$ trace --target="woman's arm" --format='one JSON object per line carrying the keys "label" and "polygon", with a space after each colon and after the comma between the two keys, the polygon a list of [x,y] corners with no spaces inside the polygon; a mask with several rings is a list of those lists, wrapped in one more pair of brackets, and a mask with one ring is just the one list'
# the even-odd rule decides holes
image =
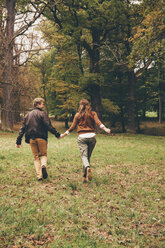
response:
{"label": "woman's arm", "polygon": [[110,133],[111,131],[111,129],[107,128],[102,124],[100,126],[101,130],[102,128],[105,132]]}
{"label": "woman's arm", "polygon": [[96,112],[94,112],[94,120],[97,125],[106,132],[109,133],[112,131],[110,129],[105,127],[103,123],[100,121]]}
{"label": "woman's arm", "polygon": [[70,134],[75,128],[78,122],[78,115],[80,114],[77,113],[74,118],[73,122],[70,128],[64,133],[60,135],[60,138],[62,138]]}

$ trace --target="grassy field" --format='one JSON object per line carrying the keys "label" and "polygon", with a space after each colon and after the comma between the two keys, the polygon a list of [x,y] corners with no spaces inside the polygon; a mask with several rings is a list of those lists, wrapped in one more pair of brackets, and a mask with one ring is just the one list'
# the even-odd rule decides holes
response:
{"label": "grassy field", "polygon": [[86,184],[82,184],[82,165],[79,152],[77,145],[77,134],[74,133],[61,140],[57,140],[53,135],[49,134],[48,155],[48,171],[49,177],[43,182],[36,181],[35,172],[30,147],[23,142],[21,149],[15,148],[15,141],[17,133],[12,134],[0,132],[0,248],[35,248],[39,247],[60,248],[107,248],[105,247],[161,248],[165,247],[165,190],[164,186],[165,158],[165,137],[159,137],[139,135],[124,135],[120,134],[111,136],[101,134],[97,135],[97,144],[92,156],[91,165],[93,176],[93,180]]}

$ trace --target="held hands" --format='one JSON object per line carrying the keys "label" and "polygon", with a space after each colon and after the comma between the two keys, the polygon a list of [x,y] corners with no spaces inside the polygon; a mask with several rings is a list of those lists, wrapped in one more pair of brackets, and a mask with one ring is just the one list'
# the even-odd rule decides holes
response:
{"label": "held hands", "polygon": [[68,130],[66,132],[60,135],[60,138],[62,138],[70,134]]}
{"label": "held hands", "polygon": [[64,133],[62,134],[61,134],[59,138],[61,139],[62,138],[66,136],[68,134]]}

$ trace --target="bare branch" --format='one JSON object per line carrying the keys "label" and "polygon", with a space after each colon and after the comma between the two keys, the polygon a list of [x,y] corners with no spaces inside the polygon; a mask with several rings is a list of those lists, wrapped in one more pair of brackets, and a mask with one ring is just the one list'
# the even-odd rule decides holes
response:
{"label": "bare branch", "polygon": [[51,47],[40,48],[36,49],[30,49],[21,51],[21,49],[14,57],[14,59],[23,53],[27,53],[40,52],[38,51],[53,49],[51,48],[55,46],[51,46]]}
{"label": "bare branch", "polygon": [[35,13],[31,21],[26,23],[26,25],[25,25],[15,32],[14,36],[13,37],[11,42],[17,37],[24,34],[28,29],[28,28],[32,26],[35,22],[42,14],[47,6],[48,6],[49,2],[48,3],[44,5],[45,6],[41,8],[39,12],[38,10],[38,14],[37,11]]}

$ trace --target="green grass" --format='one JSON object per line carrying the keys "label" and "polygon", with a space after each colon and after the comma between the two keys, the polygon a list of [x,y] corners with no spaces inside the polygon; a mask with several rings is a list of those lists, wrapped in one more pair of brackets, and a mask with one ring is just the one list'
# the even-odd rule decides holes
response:
{"label": "green grass", "polygon": [[152,111],[147,111],[146,114],[146,116],[152,118],[153,117],[157,117],[157,112],[152,112],[154,111],[150,112]]}
{"label": "green grass", "polygon": [[104,135],[97,135],[97,143],[91,159],[91,165],[93,176],[93,180],[86,184],[82,184],[82,165],[80,155],[77,144],[77,134],[74,133],[60,140],[58,140],[49,133],[48,154],[48,171],[49,177],[43,182],[37,182],[30,147],[23,142],[21,149],[15,148],[15,141],[17,133],[12,134],[0,132],[0,248],[20,248],[45,247],[54,248],[104,248],[108,247],[157,248],[161,248],[165,247],[165,192],[164,184],[165,160],[165,137],[159,137],[139,135],[116,135],[112,136]]}

